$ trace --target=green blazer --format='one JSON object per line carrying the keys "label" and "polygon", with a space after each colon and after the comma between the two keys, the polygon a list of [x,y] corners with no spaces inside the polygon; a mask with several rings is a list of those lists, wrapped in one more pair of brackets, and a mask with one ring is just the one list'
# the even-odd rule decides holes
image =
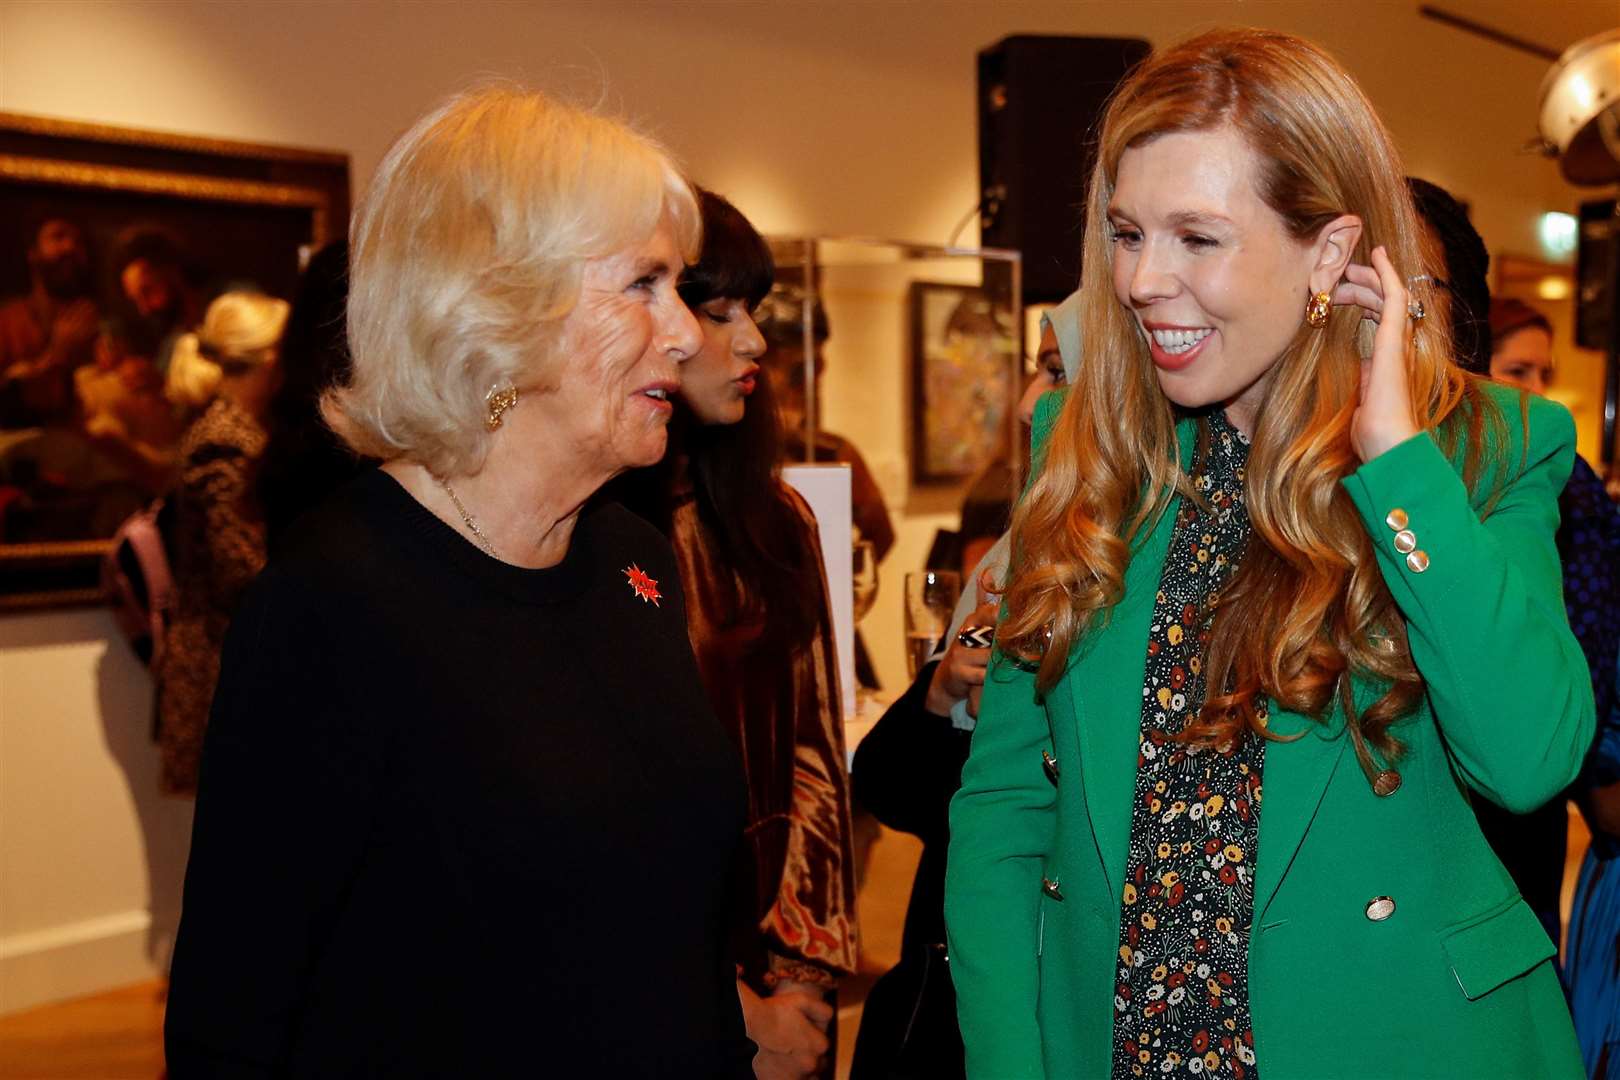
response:
{"label": "green blazer", "polygon": [[[1470,493],[1429,434],[1420,434],[1364,465],[1342,482],[1377,548],[1380,569],[1405,618],[1415,662],[1428,684],[1423,706],[1393,729],[1407,746],[1393,794],[1375,795],[1349,747],[1342,718],[1323,723],[1270,704],[1271,730],[1301,739],[1267,746],[1249,957],[1250,997],[1258,1072],[1265,1080],[1496,1077],[1554,1080],[1583,1076],[1570,1018],[1551,960],[1556,950],[1476,825],[1470,799],[1481,796],[1520,813],[1544,804],[1574,779],[1595,731],[1590,677],[1564,611],[1557,551],[1558,497],[1573,467],[1575,427],[1562,406],[1531,398],[1525,439],[1518,392],[1491,386],[1487,394],[1507,419],[1509,469],[1497,503],[1481,519],[1490,491]],[[1031,675],[998,657],[990,670],[962,786],[952,805],[945,916],[970,1078],[1104,1078],[1110,1074],[1119,915],[1130,831],[1149,621],[1175,518],[1174,505],[1134,550],[1117,607],[1074,650],[1067,674],[1042,700]],[[1402,509],[1428,565],[1397,552],[1389,516]],[[1048,394],[1036,416],[1037,458],[1063,400]],[[1184,468],[1190,467],[1193,424],[1178,428]],[[1358,705],[1372,701],[1375,688],[1356,681]],[[1057,759],[1057,780],[1043,766],[1043,750]]]}

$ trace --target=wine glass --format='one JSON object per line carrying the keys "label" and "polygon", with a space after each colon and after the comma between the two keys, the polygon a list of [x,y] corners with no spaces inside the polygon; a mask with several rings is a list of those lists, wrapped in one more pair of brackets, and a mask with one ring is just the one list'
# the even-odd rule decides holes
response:
{"label": "wine glass", "polygon": [[878,589],[878,570],[874,547],[871,541],[859,540],[854,543],[852,553],[853,609],[855,622],[859,622],[871,611]]}
{"label": "wine glass", "polygon": [[956,572],[928,570],[905,575],[905,615],[906,649],[909,677],[915,679],[918,672],[936,650],[941,639],[948,629],[960,592],[960,577]]}

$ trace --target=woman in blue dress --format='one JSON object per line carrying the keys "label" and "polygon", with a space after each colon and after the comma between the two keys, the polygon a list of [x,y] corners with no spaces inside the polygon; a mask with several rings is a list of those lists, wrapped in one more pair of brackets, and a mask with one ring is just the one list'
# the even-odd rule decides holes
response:
{"label": "woman in blue dress", "polygon": [[[1563,567],[1565,601],[1570,624],[1590,666],[1599,728],[1584,771],[1571,790],[1593,835],[1574,896],[1567,933],[1564,976],[1585,1068],[1592,1080],[1620,1080],[1620,681],[1616,658],[1620,643],[1620,513],[1606,494],[1603,479],[1579,456],[1559,503],[1561,523],[1556,539]],[[1515,299],[1496,299],[1490,307],[1490,377],[1543,396],[1554,373],[1552,324],[1532,307]],[[1529,897],[1552,870],[1532,873],[1547,847],[1544,825],[1531,818],[1512,818],[1481,808],[1481,819],[1498,850]],[[1560,840],[1565,828],[1561,797],[1539,813],[1550,811]],[[1553,892],[1542,907],[1555,921]]]}
{"label": "woman in blue dress", "polygon": [[[1592,1080],[1620,1080],[1620,695],[1604,718],[1588,769],[1587,786],[1579,801],[1593,835],[1582,867],[1570,914],[1564,971],[1583,1061]],[[1620,692],[1619,666],[1613,675]]]}

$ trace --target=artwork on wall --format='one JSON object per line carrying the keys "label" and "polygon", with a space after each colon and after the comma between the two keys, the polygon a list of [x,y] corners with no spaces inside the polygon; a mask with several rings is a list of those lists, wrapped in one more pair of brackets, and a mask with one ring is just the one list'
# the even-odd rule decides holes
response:
{"label": "artwork on wall", "polygon": [[98,565],[109,538],[126,516],[166,491],[188,417],[165,394],[166,363],[176,338],[195,327],[211,298],[230,288],[250,287],[290,299],[307,255],[346,229],[349,204],[348,161],[346,155],[136,131],[0,113],[0,609],[98,601]]}
{"label": "artwork on wall", "polygon": [[1019,350],[1018,329],[1004,304],[999,306],[979,287],[931,282],[913,282],[910,287],[911,353],[912,481],[917,484],[958,484],[974,476],[1008,449],[1009,413],[1016,400],[1016,388],[1011,384]]}

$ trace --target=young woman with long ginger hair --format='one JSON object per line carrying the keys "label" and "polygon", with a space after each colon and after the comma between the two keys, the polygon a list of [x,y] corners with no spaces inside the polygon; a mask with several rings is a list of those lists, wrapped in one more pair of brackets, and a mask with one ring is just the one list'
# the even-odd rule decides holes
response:
{"label": "young woman with long ginger hair", "polygon": [[1481,836],[1470,798],[1528,810],[1573,780],[1594,731],[1590,685],[1560,602],[1556,500],[1573,464],[1574,425],[1564,409],[1471,379],[1452,362],[1444,292],[1425,287],[1440,261],[1423,241],[1391,139],[1353,79],[1316,45],[1280,33],[1232,30],[1205,35],[1154,57],[1122,85],[1104,120],[1086,227],[1081,323],[1086,352],[1072,391],[1043,400],[1034,429],[1038,472],[1015,516],[1005,613],[962,788],[953,804],[946,908],[969,1076],[1579,1076],[1580,1064],[1550,958],[1555,949]]}

